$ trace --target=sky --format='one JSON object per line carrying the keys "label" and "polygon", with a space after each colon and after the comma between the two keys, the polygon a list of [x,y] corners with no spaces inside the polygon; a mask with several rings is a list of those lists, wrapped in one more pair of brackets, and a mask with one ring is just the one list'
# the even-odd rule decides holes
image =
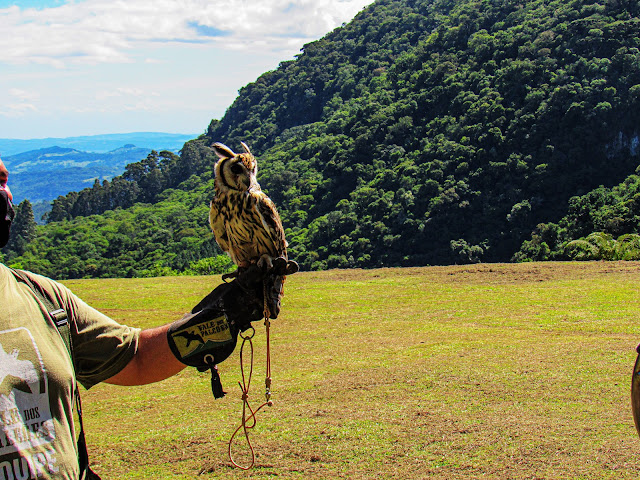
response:
{"label": "sky", "polygon": [[0,138],[22,139],[152,131],[191,134],[203,134],[212,118],[222,117],[237,95],[239,89],[299,53],[303,45],[320,38],[342,24],[348,22],[372,0],[0,0]]}

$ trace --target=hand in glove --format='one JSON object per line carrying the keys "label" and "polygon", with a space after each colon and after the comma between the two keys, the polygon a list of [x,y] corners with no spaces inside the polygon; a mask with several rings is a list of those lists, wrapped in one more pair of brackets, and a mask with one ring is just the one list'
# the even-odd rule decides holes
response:
{"label": "hand in glove", "polygon": [[186,315],[171,325],[168,331],[168,343],[173,353],[181,362],[203,371],[212,368],[212,388],[216,399],[224,395],[217,372],[216,365],[228,358],[235,349],[238,333],[249,328],[252,321],[263,319],[265,310],[264,292],[267,292],[267,304],[270,318],[276,318],[279,312],[284,275],[297,272],[297,263],[284,261],[274,263],[274,268],[265,273],[255,264],[243,270],[232,282],[219,285]]}
{"label": "hand in glove", "polygon": [[272,319],[276,319],[280,311],[283,292],[283,286],[286,275],[291,275],[295,273],[300,269],[296,262],[281,257],[273,260],[273,267],[266,273],[263,284],[263,294],[266,295],[265,310],[265,315]]}

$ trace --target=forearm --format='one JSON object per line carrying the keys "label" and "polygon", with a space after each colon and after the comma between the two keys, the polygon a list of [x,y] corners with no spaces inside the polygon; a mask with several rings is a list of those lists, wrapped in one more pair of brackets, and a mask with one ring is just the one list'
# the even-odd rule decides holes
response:
{"label": "forearm", "polygon": [[105,382],[117,385],[141,385],[161,381],[174,375],[187,366],[179,361],[170,350],[167,340],[167,331],[170,324],[158,327],[144,330],[140,333],[138,348],[134,356],[124,369]]}

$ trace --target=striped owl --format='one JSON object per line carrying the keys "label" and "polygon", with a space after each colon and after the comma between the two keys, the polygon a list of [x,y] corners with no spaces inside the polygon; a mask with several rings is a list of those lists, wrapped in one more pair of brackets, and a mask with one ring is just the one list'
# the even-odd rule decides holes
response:
{"label": "striped owl", "polygon": [[237,154],[221,143],[215,143],[212,148],[219,158],[215,165],[215,195],[210,204],[209,221],[217,243],[231,258],[239,268],[244,268],[256,262],[261,268],[271,268],[275,259],[281,257],[287,259],[287,244],[281,220],[274,204],[262,190],[256,179],[257,163],[246,144],[242,142],[244,153]]}

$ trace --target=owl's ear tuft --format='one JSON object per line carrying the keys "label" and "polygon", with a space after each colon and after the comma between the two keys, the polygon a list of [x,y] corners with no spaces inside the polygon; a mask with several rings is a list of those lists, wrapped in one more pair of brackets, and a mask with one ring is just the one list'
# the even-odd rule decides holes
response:
{"label": "owl's ear tuft", "polygon": [[242,142],[241,143],[241,144],[246,154],[251,154],[251,152],[249,148],[246,143]]}
{"label": "owl's ear tuft", "polygon": [[230,148],[225,145],[221,143],[218,142],[213,144],[212,148],[213,150],[220,159],[229,158],[231,158],[235,156],[235,154]]}

